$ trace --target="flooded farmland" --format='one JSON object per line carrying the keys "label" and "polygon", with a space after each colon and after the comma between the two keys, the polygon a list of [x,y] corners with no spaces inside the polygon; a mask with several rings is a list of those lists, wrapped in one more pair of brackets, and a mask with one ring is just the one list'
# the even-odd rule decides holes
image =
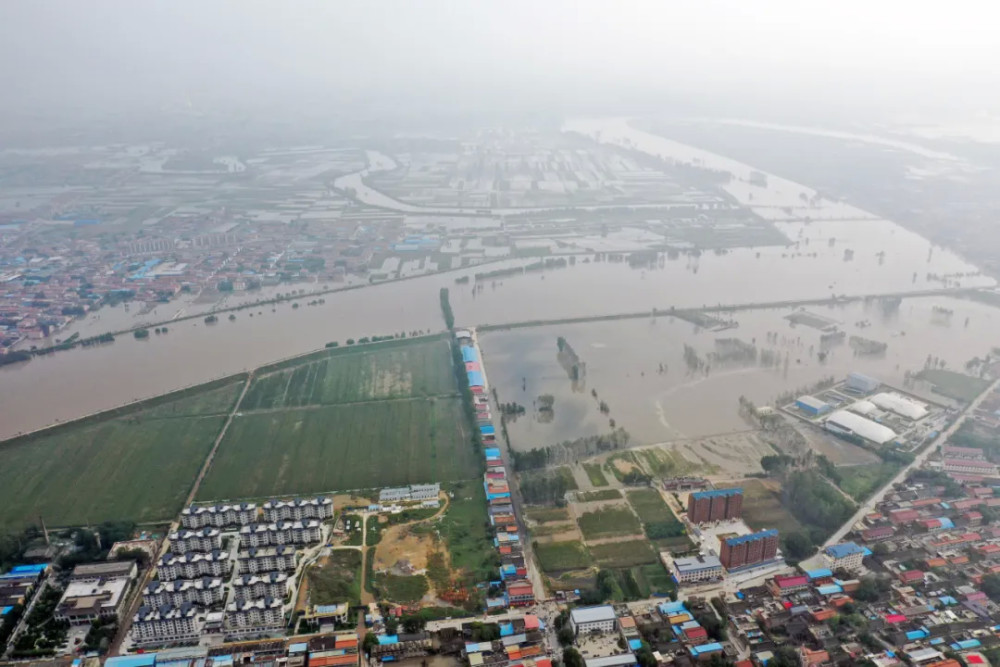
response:
{"label": "flooded farmland", "polygon": [[[822,329],[788,320],[793,308],[747,310],[719,316],[728,321],[716,331],[670,316],[549,326],[482,333],[480,340],[489,377],[501,401],[524,404],[527,414],[507,423],[512,446],[521,450],[611,431],[610,421],[627,430],[634,444],[648,444],[749,429],[738,413],[738,398],[744,396],[760,406],[771,403],[779,395],[831,376],[840,378],[853,371],[865,372],[895,386],[903,386],[907,372],[920,371],[930,356],[942,359],[947,368],[961,371],[974,356],[983,357],[1000,344],[1000,310],[974,302],[942,297],[904,298],[897,307],[877,301],[808,308],[813,324],[833,322],[846,334],[838,341],[822,343]],[[576,381],[558,351],[557,338],[563,337],[579,359]],[[883,354],[862,354],[850,339],[856,337],[888,344]],[[909,387],[913,392],[947,404],[924,382]],[[538,410],[538,397],[549,395],[554,400],[551,412]],[[755,360],[741,351],[755,347]],[[600,401],[607,403],[607,412],[602,414]]]}

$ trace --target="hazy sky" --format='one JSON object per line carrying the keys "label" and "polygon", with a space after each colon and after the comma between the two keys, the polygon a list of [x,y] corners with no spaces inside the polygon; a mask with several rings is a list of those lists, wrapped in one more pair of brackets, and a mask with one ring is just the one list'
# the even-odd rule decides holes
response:
{"label": "hazy sky", "polygon": [[273,105],[347,99],[411,100],[418,107],[495,101],[580,106],[676,97],[756,104],[909,105],[980,107],[993,104],[1000,62],[1000,43],[994,35],[1000,12],[992,2],[889,0],[814,2],[798,0],[706,0],[641,2],[498,1],[385,1],[263,2],[252,0],[10,0],[0,3],[0,77],[6,106],[32,103],[168,105],[217,98]]}

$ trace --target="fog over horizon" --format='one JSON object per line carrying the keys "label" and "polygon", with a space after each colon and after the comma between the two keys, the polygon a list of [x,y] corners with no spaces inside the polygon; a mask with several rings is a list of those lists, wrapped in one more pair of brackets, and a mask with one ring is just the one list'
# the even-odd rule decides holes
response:
{"label": "fog over horizon", "polygon": [[656,113],[734,115],[804,121],[993,115],[999,103],[993,74],[1000,66],[993,30],[998,9],[981,3],[881,2],[800,3],[787,0],[679,2],[418,2],[153,2],[44,0],[0,5],[0,84],[5,92],[5,115],[25,123],[155,111],[235,112],[270,117],[332,116],[370,118],[373,113],[422,123],[426,116],[529,114],[547,115]]}

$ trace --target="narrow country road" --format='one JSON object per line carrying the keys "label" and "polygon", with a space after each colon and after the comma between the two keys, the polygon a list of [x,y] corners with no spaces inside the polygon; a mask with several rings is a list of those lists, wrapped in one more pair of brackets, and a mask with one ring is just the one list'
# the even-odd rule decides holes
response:
{"label": "narrow country road", "polygon": [[[135,590],[131,600],[124,611],[120,616],[121,621],[119,629],[112,644],[109,648],[108,657],[118,656],[122,645],[130,630],[133,618],[141,604],[142,592],[148,585],[152,579],[157,561],[166,554],[169,546],[169,541],[165,535],[161,543],[160,550],[150,564]],[[214,442],[184,503],[185,508],[193,502],[204,479],[214,459],[215,454],[236,414],[254,379],[254,374],[252,370],[248,375],[241,393],[231,409],[223,426]],[[179,529],[179,518],[175,518],[171,523],[167,535]]]}
{"label": "narrow country road", "polygon": [[961,425],[965,420],[981,403],[988,396],[994,392],[1000,382],[998,378],[962,411],[948,428],[939,434],[935,440],[916,456],[913,462],[902,469],[865,503],[861,505],[853,516],[824,543],[824,548],[840,542],[865,515],[873,511],[875,507],[894,486],[905,479],[912,469],[921,466],[932,453],[936,452]]}

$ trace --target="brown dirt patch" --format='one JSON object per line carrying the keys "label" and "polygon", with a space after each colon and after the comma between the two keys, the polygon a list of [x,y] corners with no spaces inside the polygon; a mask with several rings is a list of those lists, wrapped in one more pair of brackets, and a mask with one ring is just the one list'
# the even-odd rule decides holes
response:
{"label": "brown dirt patch", "polygon": [[334,508],[342,508],[346,506],[367,506],[375,503],[367,497],[348,494],[338,494],[333,496]]}
{"label": "brown dirt patch", "polygon": [[376,550],[374,566],[376,570],[383,570],[392,568],[401,560],[408,560],[415,570],[426,570],[428,555],[438,549],[434,539],[428,534],[420,535],[413,533],[410,525],[398,525],[391,527],[384,532]]}
{"label": "brown dirt patch", "polygon": [[612,461],[613,465],[623,474],[627,474],[633,471],[639,471],[638,465],[630,461],[617,458]]}

